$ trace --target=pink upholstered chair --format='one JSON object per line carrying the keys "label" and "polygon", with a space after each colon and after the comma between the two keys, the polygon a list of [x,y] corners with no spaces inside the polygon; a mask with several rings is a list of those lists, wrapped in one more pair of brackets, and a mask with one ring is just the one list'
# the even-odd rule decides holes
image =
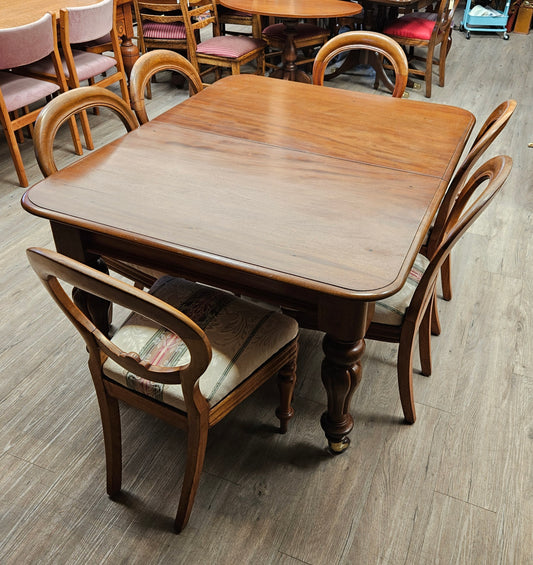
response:
{"label": "pink upholstered chair", "polygon": [[[67,84],[62,68],[57,45],[56,20],[54,15],[47,13],[38,21],[15,28],[0,29],[0,120],[15,167],[20,185],[24,187],[29,185],[15,134],[25,127],[32,125],[45,102],[47,97],[67,89]],[[50,58],[52,68],[48,76],[37,79],[30,76],[22,76],[24,66],[46,57]],[[81,146],[74,118],[69,121],[76,152],[81,155]],[[28,107],[40,101],[44,102],[30,111]]]}
{"label": "pink upholstered chair", "polygon": [[[401,45],[410,47],[411,59],[421,59],[425,61],[425,70],[411,68],[409,72],[416,75],[424,76],[426,88],[425,94],[428,99],[431,95],[432,77],[432,69],[434,64],[438,64],[439,70],[439,86],[445,86],[445,64],[447,55],[451,46],[451,34],[454,14],[459,0],[438,0],[438,11],[413,12],[400,17],[386,25],[382,32],[391,37]],[[422,48],[427,50],[426,56],[422,58],[414,54],[414,48]],[[440,50],[438,60],[434,56],[435,50],[440,44]]]}
{"label": "pink upholstered chair", "polygon": [[[60,38],[65,71],[69,88],[75,88],[80,86],[81,82],[86,81],[91,85],[106,87],[117,82],[120,86],[121,94],[124,100],[129,103],[129,97],[127,79],[123,64],[119,40],[115,26],[115,11],[114,0],[103,0],[98,3],[80,7],[67,8],[60,11]],[[73,46],[101,40],[99,39],[110,37],[113,56],[77,49]],[[86,112],[81,112],[80,118],[87,148],[93,149],[93,143]],[[38,65],[31,65],[31,70],[44,75],[50,71],[51,62]]]}
{"label": "pink upholstered chair", "polygon": [[[232,74],[239,74],[241,66],[252,61],[257,60],[257,75],[264,75],[264,54],[266,43],[261,39],[243,36],[221,36],[216,1],[211,1],[195,6],[188,6],[188,0],[180,0],[181,9],[184,17],[187,32],[188,52],[188,58],[202,77],[208,73],[214,71],[216,80],[220,77],[220,68],[230,69]],[[199,43],[197,39],[197,32],[208,26],[212,26],[213,37]],[[207,69],[200,69],[201,65],[207,66]]]}
{"label": "pink upholstered chair", "polygon": [[[112,497],[119,494],[122,484],[120,401],[186,430],[187,446],[184,477],[174,527],[179,533],[188,522],[201,477],[209,430],[268,380],[277,375],[280,394],[280,406],[276,411],[282,433],[286,432],[288,422],[293,414],[291,405],[295,383],[298,342],[298,327],[295,321],[281,314],[214,288],[167,276],[159,279],[147,293],[57,253],[43,249],[31,248],[27,252],[30,263],[49,293],[85,341],[90,371],[100,409],[104,439],[107,476],[107,493]],[[78,309],[61,283],[68,284],[127,308],[133,314],[115,331],[111,341]],[[227,450],[236,449],[232,437],[227,437]]]}

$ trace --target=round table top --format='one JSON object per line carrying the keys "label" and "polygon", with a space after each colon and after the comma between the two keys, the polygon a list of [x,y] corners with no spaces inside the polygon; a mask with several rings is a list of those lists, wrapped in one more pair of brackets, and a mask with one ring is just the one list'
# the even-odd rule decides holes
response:
{"label": "round table top", "polygon": [[362,6],[355,2],[343,0],[218,0],[221,4],[231,9],[243,12],[285,18],[328,18],[349,16],[359,14],[362,10]]}

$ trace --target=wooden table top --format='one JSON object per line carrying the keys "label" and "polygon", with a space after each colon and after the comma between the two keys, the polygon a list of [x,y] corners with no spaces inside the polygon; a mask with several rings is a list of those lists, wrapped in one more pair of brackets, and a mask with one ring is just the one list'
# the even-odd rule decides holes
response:
{"label": "wooden table top", "polygon": [[363,10],[360,5],[354,2],[348,2],[344,0],[224,0],[219,0],[221,4],[231,9],[244,12],[278,17],[299,18],[318,18],[322,17],[327,18],[351,16],[359,13]]}
{"label": "wooden table top", "polygon": [[276,283],[349,299],[372,300],[394,293],[402,286],[473,126],[473,114],[459,108],[339,90],[248,75],[227,77],[147,124],[35,185],[23,196],[23,206],[34,215],[134,243],[223,269],[242,272]]}
{"label": "wooden table top", "polygon": [[[12,0],[0,0],[0,29],[15,27],[28,24],[38,20],[47,12],[55,13],[58,18],[61,8],[84,6],[97,3],[100,0],[24,0],[15,2]],[[132,0],[118,0],[118,4],[130,2]]]}

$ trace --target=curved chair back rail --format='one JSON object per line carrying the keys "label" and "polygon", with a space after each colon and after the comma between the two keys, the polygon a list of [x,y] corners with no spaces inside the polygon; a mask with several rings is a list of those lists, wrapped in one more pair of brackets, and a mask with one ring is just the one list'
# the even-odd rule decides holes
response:
{"label": "curved chair back rail", "polygon": [[34,145],[36,157],[40,168],[45,177],[57,172],[53,151],[53,146],[56,135],[60,127],[66,120],[82,111],[95,107],[107,107],[116,113],[128,131],[136,129],[139,125],[135,116],[129,106],[123,99],[106,88],[94,86],[86,86],[74,89],[64,93],[53,99],[41,112],[36,120],[34,134]]}
{"label": "curved chair back rail", "polygon": [[365,50],[377,53],[390,61],[395,72],[395,86],[392,96],[401,97],[405,91],[408,75],[408,63],[404,51],[396,41],[380,33],[368,31],[353,31],[337,35],[324,44],[316,55],[313,67],[313,84],[323,85],[325,72],[328,65],[334,58],[341,53],[354,50]]}
{"label": "curved chair back rail", "polygon": [[130,95],[131,105],[140,123],[143,124],[149,121],[145,106],[145,92],[151,78],[155,74],[164,70],[176,71],[188,80],[190,93],[195,94],[203,89],[203,85],[199,74],[194,66],[184,57],[178,53],[168,50],[160,49],[145,53],[136,61],[132,69],[130,77]]}
{"label": "curved chair back rail", "polygon": [[[364,338],[398,343],[397,368],[398,386],[403,412],[407,422],[414,423],[416,419],[412,377],[413,367],[413,355],[417,334],[422,368],[422,374],[429,376],[431,372],[431,356],[430,339],[432,304],[434,300],[437,277],[442,266],[455,244],[493,199],[508,177],[512,166],[512,159],[507,156],[497,156],[482,165],[473,173],[456,199],[431,260],[419,255],[413,268],[415,276],[409,280],[399,293],[376,303],[374,317]],[[417,262],[421,268],[417,269]]]}

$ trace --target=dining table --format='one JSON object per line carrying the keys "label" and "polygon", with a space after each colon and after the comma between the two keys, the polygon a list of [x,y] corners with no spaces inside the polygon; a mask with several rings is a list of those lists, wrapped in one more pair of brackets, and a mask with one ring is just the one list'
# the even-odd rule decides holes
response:
{"label": "dining table", "polygon": [[356,2],[340,0],[217,0],[224,6],[230,9],[251,14],[280,18],[285,26],[285,44],[283,49],[281,66],[270,74],[270,77],[310,83],[311,79],[307,73],[296,66],[297,54],[294,38],[297,31],[298,19],[340,18],[359,14],[362,10],[362,6]]}
{"label": "dining table", "polygon": [[[305,327],[324,332],[321,376],[328,402],[320,422],[332,452],[341,453],[349,444],[349,434],[354,426],[349,404],[361,378],[365,334],[376,301],[398,292],[405,282],[476,121],[471,112],[457,107],[324,87],[251,75],[234,75],[222,79],[150,121],[34,185],[22,196],[23,209],[50,222],[57,251],[90,265],[101,267],[100,256],[120,259],[264,301],[295,315]],[[107,306],[97,302],[86,308],[102,331],[109,331]]]}
{"label": "dining table", "polygon": [[[38,20],[47,12],[54,13],[59,21],[59,13],[62,8],[87,6],[96,3],[100,0],[24,0],[18,3],[11,0],[0,0],[0,29],[4,29],[28,24]],[[135,36],[133,21],[133,0],[115,0],[116,8],[116,22],[117,32],[121,40],[121,50],[124,66],[128,77],[135,61],[139,56],[139,51],[133,40]]]}

